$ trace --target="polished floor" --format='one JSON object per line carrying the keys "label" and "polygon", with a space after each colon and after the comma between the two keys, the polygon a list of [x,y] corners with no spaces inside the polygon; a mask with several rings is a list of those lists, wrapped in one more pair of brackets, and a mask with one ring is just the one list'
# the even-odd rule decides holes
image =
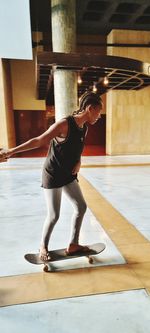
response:
{"label": "polished floor", "polygon": [[[42,226],[45,216],[46,210],[41,182],[41,170],[44,158],[21,158],[11,159],[6,163],[0,163],[0,224],[1,228],[0,239],[0,324],[3,333],[12,332],[60,332],[64,333],[71,332],[87,332],[88,328],[93,332],[138,333],[150,332],[150,234],[150,156],[121,156],[111,157],[107,156],[83,157],[79,179],[88,207],[83,223],[80,241],[84,244],[89,244],[97,242],[105,242],[106,250],[96,257],[93,266],[89,264],[86,258],[82,258],[53,264],[53,272],[44,273],[41,266],[35,266],[28,263],[24,260],[24,254],[28,252],[37,252],[39,245]],[[53,233],[50,245],[50,249],[68,246],[72,208],[64,195],[62,202],[60,219]]]}

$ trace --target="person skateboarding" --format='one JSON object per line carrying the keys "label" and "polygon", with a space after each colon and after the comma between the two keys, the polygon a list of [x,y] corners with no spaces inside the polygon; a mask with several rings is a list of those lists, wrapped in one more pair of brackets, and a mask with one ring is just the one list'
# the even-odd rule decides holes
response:
{"label": "person skateboarding", "polygon": [[50,260],[49,252],[48,248],[52,232],[55,225],[59,218],[62,193],[64,192],[70,200],[74,208],[71,227],[71,233],[69,243],[66,252],[69,255],[89,251],[88,247],[79,244],[79,236],[82,222],[87,206],[80,188],[77,177],[81,164],[81,156],[83,149],[88,127],[87,126],[88,123],[93,125],[100,118],[103,105],[101,97],[97,94],[92,92],[86,92],[81,96],[79,104],[79,109],[71,115],[56,122],[48,128],[45,132],[38,136],[33,138],[18,146],[8,149],[0,148],[0,161],[5,161],[13,155],[13,154],[38,148],[50,143],[46,159],[43,166],[42,177],[42,186],[44,190],[47,207],[47,215],[43,227],[39,253],[39,258],[44,261]]}

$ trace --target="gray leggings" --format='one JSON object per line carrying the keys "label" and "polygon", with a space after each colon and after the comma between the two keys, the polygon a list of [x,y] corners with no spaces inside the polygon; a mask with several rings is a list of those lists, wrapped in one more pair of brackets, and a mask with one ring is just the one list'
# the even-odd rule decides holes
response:
{"label": "gray leggings", "polygon": [[64,186],[60,188],[48,189],[44,189],[47,206],[47,215],[43,228],[41,244],[45,247],[48,248],[48,244],[54,227],[59,218],[60,212],[60,208],[61,202],[62,192],[64,192],[70,200],[74,208],[74,213],[72,218],[71,229],[70,241],[69,244],[74,243],[78,244],[79,239],[79,235],[82,222],[87,206],[82,194],[81,190],[76,179],[74,181],[65,186]]}

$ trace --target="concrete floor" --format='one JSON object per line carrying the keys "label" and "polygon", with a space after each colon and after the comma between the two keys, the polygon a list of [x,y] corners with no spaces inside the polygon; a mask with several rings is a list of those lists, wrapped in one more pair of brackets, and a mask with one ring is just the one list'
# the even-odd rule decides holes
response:
{"label": "concrete floor", "polygon": [[[11,159],[6,163],[0,163],[0,224],[1,228],[0,241],[0,326],[3,333],[12,332],[60,332],[64,333],[71,332],[87,332],[89,326],[92,332],[139,333],[150,332],[150,242],[150,226],[149,222],[150,214],[149,200],[150,196],[150,156],[119,156],[115,157],[102,156],[98,157],[83,157],[80,175],[80,182],[88,207],[83,223],[80,241],[84,244],[89,244],[103,241],[106,245],[106,250],[97,257],[93,266],[89,265],[86,258],[54,264],[55,273],[42,273],[42,267],[29,264],[24,260],[24,253],[29,252],[37,252],[39,244],[42,226],[45,216],[46,210],[41,182],[41,170],[44,158],[25,158]],[[67,200],[63,197],[60,220],[53,233],[50,246],[52,248],[66,247],[69,236],[72,208]]]}

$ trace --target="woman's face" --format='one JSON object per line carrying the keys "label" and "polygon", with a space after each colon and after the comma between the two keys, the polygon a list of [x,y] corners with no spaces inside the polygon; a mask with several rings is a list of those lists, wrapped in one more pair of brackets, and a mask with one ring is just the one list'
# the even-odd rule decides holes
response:
{"label": "woman's face", "polygon": [[102,107],[98,105],[96,106],[94,106],[90,105],[89,108],[89,113],[88,122],[93,125],[94,124],[98,121],[97,120],[101,118],[101,115]]}

